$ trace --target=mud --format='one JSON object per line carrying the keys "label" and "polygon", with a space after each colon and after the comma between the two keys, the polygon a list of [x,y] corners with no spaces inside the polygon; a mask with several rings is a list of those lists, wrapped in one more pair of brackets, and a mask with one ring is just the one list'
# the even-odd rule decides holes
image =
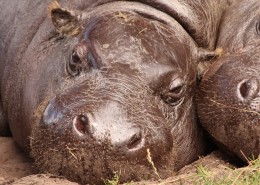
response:
{"label": "mud", "polygon": [[[33,164],[29,157],[24,154],[16,145],[11,137],[0,137],[0,175],[0,185],[50,185],[75,185],[78,183],[71,182],[62,177],[56,176],[49,174],[38,174],[34,169]],[[173,174],[173,176],[161,181],[152,182],[150,181],[142,181],[134,184],[144,185],[149,184],[149,185],[164,184],[192,184],[197,180],[192,177],[197,173],[197,168],[201,165],[214,173],[214,176],[218,177],[227,174],[227,167],[232,167],[226,160],[223,154],[218,151],[212,153],[181,169],[177,174]]]}

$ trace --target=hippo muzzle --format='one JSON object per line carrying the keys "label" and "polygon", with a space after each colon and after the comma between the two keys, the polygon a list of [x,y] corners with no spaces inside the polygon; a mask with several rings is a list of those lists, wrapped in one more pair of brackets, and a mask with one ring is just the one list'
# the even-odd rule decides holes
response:
{"label": "hippo muzzle", "polygon": [[[75,174],[83,173],[80,181],[89,181],[97,183],[102,182],[102,178],[112,178],[116,171],[120,176],[121,180],[129,180],[143,178],[147,178],[147,174],[155,175],[152,170],[152,166],[147,159],[148,151],[157,167],[165,165],[165,161],[171,156],[173,144],[173,136],[171,132],[171,123],[164,117],[167,113],[163,106],[163,102],[155,96],[152,95],[152,91],[141,81],[133,78],[124,80],[122,74],[116,81],[114,76],[111,80],[107,77],[104,79],[97,79],[104,77],[97,76],[70,88],[55,97],[50,101],[43,114],[41,123],[33,132],[32,148],[36,163],[44,169],[54,169],[55,172],[60,171],[65,172],[68,177],[75,180]],[[81,167],[69,167],[70,161],[74,161],[74,164]],[[124,172],[129,173],[129,169],[124,168],[131,168],[130,173],[130,177]],[[143,169],[140,176],[139,168]],[[102,80],[102,84],[96,83]],[[46,160],[51,160],[45,164]],[[122,83],[124,81],[129,83]],[[119,169],[123,171],[118,172]]]}
{"label": "hippo muzzle", "polygon": [[[100,145],[111,149],[111,152],[118,156],[136,160],[143,160],[147,162],[146,157],[148,148],[156,154],[155,158],[169,151],[173,144],[167,141],[172,141],[171,128],[164,116],[164,112],[160,107],[161,102],[152,96],[147,88],[139,82],[134,81],[141,85],[129,84],[121,84],[114,81],[103,80],[103,85],[97,85],[100,87],[93,87],[94,82],[88,81],[76,86],[57,96],[50,101],[42,117],[42,126],[57,134],[57,138],[61,139],[59,135],[68,132],[73,137],[79,141],[90,143],[93,145]],[[88,87],[91,83],[92,88]],[[97,151],[92,151],[93,154]]]}

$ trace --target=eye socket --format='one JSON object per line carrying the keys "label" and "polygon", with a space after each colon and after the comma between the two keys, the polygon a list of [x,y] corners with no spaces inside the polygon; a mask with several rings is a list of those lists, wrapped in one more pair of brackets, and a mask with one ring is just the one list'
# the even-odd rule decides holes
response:
{"label": "eye socket", "polygon": [[259,36],[260,34],[260,22],[257,22],[256,25],[256,32]]}
{"label": "eye socket", "polygon": [[164,91],[161,95],[162,98],[164,102],[172,106],[175,106],[181,103],[184,97],[185,85],[183,79],[179,78],[178,78],[171,82],[168,90]]}

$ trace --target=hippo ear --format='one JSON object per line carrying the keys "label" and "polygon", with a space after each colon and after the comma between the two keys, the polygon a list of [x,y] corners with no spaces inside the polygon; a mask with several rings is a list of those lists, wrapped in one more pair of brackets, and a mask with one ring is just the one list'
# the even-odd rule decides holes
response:
{"label": "hippo ear", "polygon": [[75,13],[75,12],[62,8],[61,8],[60,4],[56,1],[53,1],[48,8],[52,21],[53,24],[58,32],[66,36],[74,36],[78,34],[80,30],[80,26],[79,22],[80,18],[80,15]]}

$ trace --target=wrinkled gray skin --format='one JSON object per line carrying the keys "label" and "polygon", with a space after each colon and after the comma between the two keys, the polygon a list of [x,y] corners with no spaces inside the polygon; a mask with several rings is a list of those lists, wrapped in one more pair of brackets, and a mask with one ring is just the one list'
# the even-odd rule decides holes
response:
{"label": "wrinkled gray skin", "polygon": [[[221,0],[197,1],[173,1],[171,7],[166,8],[168,1],[141,1],[149,5],[132,2],[118,2],[105,4],[112,1],[59,1],[62,5],[73,11],[63,9],[54,4],[50,9],[50,17],[46,16],[48,3],[44,1],[5,1],[1,0],[0,5],[0,41],[0,69],[1,105],[4,117],[8,122],[15,141],[26,151],[30,152],[40,170],[64,176],[71,180],[83,183],[101,183],[104,179],[111,178],[117,173],[120,177],[120,181],[138,180],[148,178],[158,178],[148,159],[151,156],[161,178],[165,178],[183,166],[193,161],[204,152],[202,135],[198,128],[194,112],[193,95],[196,84],[196,63],[212,54],[198,47],[213,49],[218,25],[224,4]],[[2,121],[1,128],[6,127],[6,122]]]}
{"label": "wrinkled gray skin", "polygon": [[197,102],[198,115],[203,126],[225,150],[229,151],[245,161],[252,157],[257,158],[260,154],[260,100],[260,75],[259,77],[260,69],[260,0],[243,0],[227,9],[223,16],[220,28],[218,43],[218,47],[223,48],[225,55],[213,63],[205,73],[199,86],[196,100]]}

